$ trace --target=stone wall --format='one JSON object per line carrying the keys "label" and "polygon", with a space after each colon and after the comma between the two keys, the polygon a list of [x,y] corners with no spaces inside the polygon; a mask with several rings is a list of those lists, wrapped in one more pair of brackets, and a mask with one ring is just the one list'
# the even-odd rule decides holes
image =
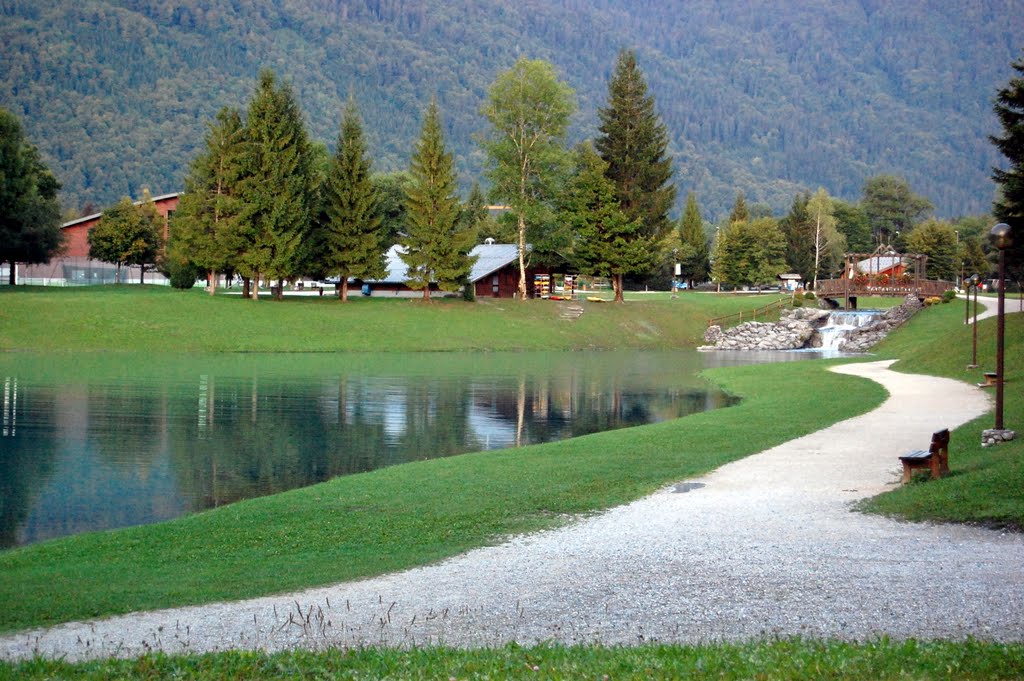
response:
{"label": "stone wall", "polygon": [[[698,347],[701,351],[724,350],[788,350],[812,347],[820,347],[821,343],[817,330],[826,324],[831,311],[811,308],[796,308],[783,312],[779,323],[755,322],[746,322],[724,331],[717,325],[710,326],[705,333],[704,340],[708,345]],[[870,325],[851,331],[839,345],[839,350],[845,352],[864,352],[882,339],[893,329],[901,325],[924,306],[915,295],[908,295],[902,304],[886,311],[878,321]]]}

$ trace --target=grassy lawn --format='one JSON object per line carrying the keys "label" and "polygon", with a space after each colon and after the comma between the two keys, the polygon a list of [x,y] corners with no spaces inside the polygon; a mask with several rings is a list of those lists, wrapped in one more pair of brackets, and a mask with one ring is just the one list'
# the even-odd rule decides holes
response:
{"label": "grassy lawn", "polygon": [[[689,293],[672,300],[667,294],[631,294],[625,304],[533,300],[522,302],[483,298],[474,304],[450,298],[425,304],[419,300],[354,296],[346,305],[330,297],[287,297],[281,302],[261,298],[257,303],[226,294],[210,297],[200,290],[180,291],[158,286],[123,286],[76,288],[0,287],[0,351],[67,352],[121,352],[130,350],[155,353],[234,352],[497,351],[501,350],[662,349],[697,346],[701,341],[708,318],[763,306],[778,297],[703,293]],[[561,319],[560,312],[570,304],[582,305],[586,312],[576,320]]]}
{"label": "grassy lawn", "polygon": [[[863,509],[911,519],[959,522],[1024,529],[1024,371],[1024,313],[1006,315],[1005,346],[1004,426],[1018,432],[1017,440],[991,448],[983,448],[980,444],[982,430],[994,427],[994,414],[990,413],[958,428],[951,434],[950,463],[952,475],[939,481],[926,482],[922,479],[867,501]],[[930,308],[915,317],[899,332],[884,341],[878,348],[879,356],[901,358],[894,368],[900,371],[938,375],[974,383],[982,381],[982,371],[994,371],[997,319],[982,320],[978,326],[978,369],[966,369],[972,358],[972,327],[963,325],[964,306],[955,302]]]}
{"label": "grassy lawn", "polygon": [[422,648],[406,651],[379,649],[268,654],[233,652],[195,656],[148,656],[135,660],[94,662],[75,665],[38,660],[16,665],[0,663],[0,678],[35,679],[73,678],[86,680],[187,678],[194,679],[488,679],[524,678],[545,680],[566,679],[659,679],[792,681],[834,679],[876,681],[918,679],[1020,679],[1024,673],[1024,644],[1007,645],[969,641],[961,643],[880,640],[866,643],[787,641],[700,646],[646,645],[635,647],[581,647],[541,646],[526,648],[512,645],[496,649],[470,650]]}

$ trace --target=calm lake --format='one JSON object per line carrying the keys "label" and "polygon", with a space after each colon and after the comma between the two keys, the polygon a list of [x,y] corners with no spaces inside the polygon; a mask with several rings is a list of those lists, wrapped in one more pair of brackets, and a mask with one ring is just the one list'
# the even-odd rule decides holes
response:
{"label": "calm lake", "polygon": [[335,477],[415,460],[550,441],[606,430],[655,422],[728,405],[731,399],[694,375],[707,365],[750,360],[720,354],[617,352],[612,353],[366,354],[241,354],[174,357],[118,356],[51,357],[0,354],[0,547],[7,548],[71,534],[160,521],[244,499],[300,487]]}

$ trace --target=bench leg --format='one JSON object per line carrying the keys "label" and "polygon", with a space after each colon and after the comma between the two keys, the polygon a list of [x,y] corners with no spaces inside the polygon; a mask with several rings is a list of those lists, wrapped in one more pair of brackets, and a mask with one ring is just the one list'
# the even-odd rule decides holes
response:
{"label": "bench leg", "polygon": [[903,466],[902,483],[904,484],[908,483],[911,479],[912,475],[912,470],[911,466],[908,462],[904,461]]}
{"label": "bench leg", "polygon": [[941,471],[939,458],[937,455],[933,455],[929,461],[929,465],[931,472],[931,479],[935,480],[940,479],[942,474]]}

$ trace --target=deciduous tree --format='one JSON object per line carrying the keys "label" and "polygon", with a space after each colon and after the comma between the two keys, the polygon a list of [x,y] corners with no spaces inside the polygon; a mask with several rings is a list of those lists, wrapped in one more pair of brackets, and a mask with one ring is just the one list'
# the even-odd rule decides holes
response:
{"label": "deciduous tree", "polygon": [[774,218],[761,218],[750,222],[742,221],[736,222],[721,230],[715,251],[714,275],[718,281],[736,286],[760,285],[775,282],[777,275],[786,270],[785,255],[786,241]]}
{"label": "deciduous tree", "polygon": [[140,283],[144,283],[144,270],[146,265],[155,263],[163,245],[163,220],[157,212],[148,191],[137,205],[127,196],[105,211],[96,226],[89,231],[88,238],[91,258],[116,264],[116,282],[121,283],[121,269],[123,265],[140,265]]}
{"label": "deciduous tree", "polygon": [[20,123],[14,115],[0,107],[0,262],[10,263],[9,284],[15,285],[15,263],[33,264],[46,262],[61,249],[63,237],[60,224],[60,207],[56,196],[60,185],[42,162],[35,147],[25,140]]}
{"label": "deciduous tree", "polygon": [[355,101],[350,97],[343,114],[336,152],[331,161],[322,192],[323,203],[320,225],[323,248],[320,259],[325,272],[340,277],[339,297],[344,303],[348,297],[348,278],[379,279],[386,274],[385,253],[387,249],[379,194],[371,176],[371,161],[367,152],[361,121]]}
{"label": "deciduous tree", "polygon": [[910,233],[906,239],[907,245],[910,251],[928,256],[927,265],[927,273],[929,277],[951,281],[955,280],[960,268],[960,262],[954,229],[950,223],[933,219],[929,219],[916,226]]}
{"label": "deciduous tree", "polygon": [[407,187],[406,198],[408,228],[406,236],[401,241],[405,251],[399,255],[408,267],[408,285],[414,289],[422,289],[424,300],[430,300],[430,285],[433,281],[441,291],[455,291],[462,285],[468,285],[468,277],[474,261],[468,254],[475,243],[475,231],[460,219],[462,208],[457,193],[457,183],[452,154],[446,151],[437,101],[432,101],[426,112],[420,139],[411,160],[410,171],[411,181]]}
{"label": "deciduous tree", "polygon": [[526,269],[528,229],[546,224],[550,218],[553,202],[557,196],[559,181],[568,165],[568,156],[563,144],[570,119],[576,107],[573,89],[558,79],[554,67],[548,62],[521,57],[510,70],[500,74],[490,88],[483,112],[492,127],[483,142],[490,166],[488,176],[492,184],[492,197],[508,205],[516,223],[519,269],[518,297],[523,301],[526,297]]}
{"label": "deciduous tree", "polygon": [[819,276],[823,271],[828,272],[834,270],[842,258],[846,245],[845,238],[837,231],[831,198],[824,188],[820,188],[808,200],[806,209],[813,228],[812,235],[812,247],[814,256],[813,277],[813,286],[816,290]]}

